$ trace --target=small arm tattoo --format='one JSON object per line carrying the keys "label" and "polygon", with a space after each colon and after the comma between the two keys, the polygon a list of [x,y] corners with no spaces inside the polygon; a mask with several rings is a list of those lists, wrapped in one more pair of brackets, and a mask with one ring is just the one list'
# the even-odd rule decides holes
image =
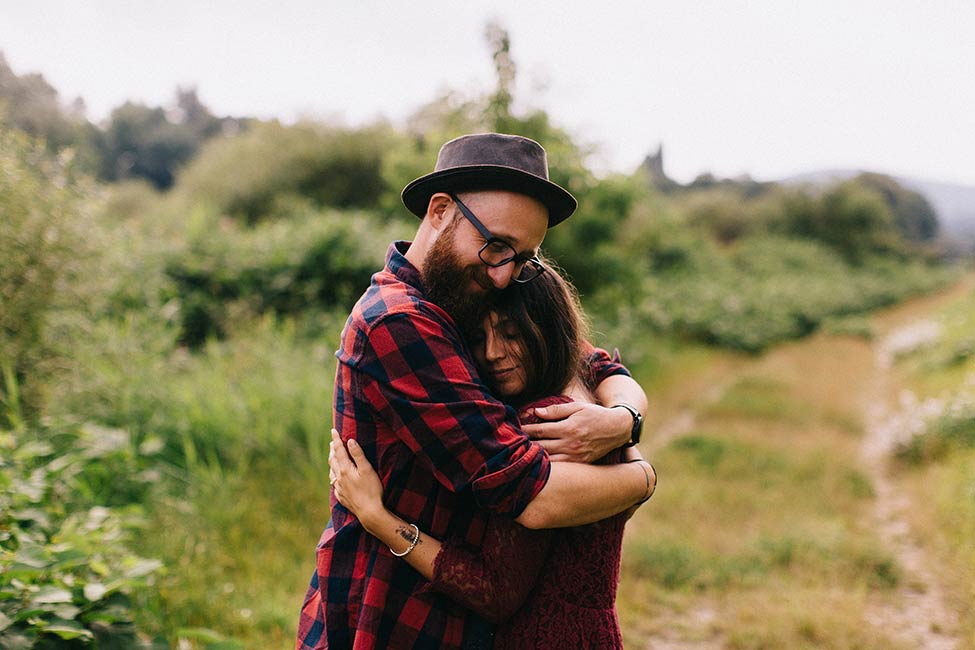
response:
{"label": "small arm tattoo", "polygon": [[[414,543],[414,531],[411,526],[402,525],[397,528],[396,532],[406,541],[410,543]],[[418,533],[417,532],[415,543],[423,543]]]}

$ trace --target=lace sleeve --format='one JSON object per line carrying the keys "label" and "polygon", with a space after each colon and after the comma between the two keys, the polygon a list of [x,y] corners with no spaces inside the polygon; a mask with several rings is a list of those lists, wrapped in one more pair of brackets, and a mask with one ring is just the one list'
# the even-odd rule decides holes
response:
{"label": "lace sleeve", "polygon": [[432,588],[443,593],[455,601],[475,611],[492,623],[499,624],[511,617],[525,600],[535,584],[544,564],[555,530],[530,530],[503,516],[491,516],[488,521],[483,544],[479,550],[452,538],[445,541],[435,560]]}

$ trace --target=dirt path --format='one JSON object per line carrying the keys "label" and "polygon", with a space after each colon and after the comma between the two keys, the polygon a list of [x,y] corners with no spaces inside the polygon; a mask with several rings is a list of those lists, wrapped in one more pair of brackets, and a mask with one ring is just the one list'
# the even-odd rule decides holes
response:
{"label": "dirt path", "polygon": [[930,559],[912,533],[906,517],[910,504],[910,493],[900,485],[890,461],[895,447],[919,409],[916,398],[899,386],[891,370],[897,349],[921,343],[924,339],[937,336],[939,326],[928,318],[932,309],[971,291],[972,279],[968,279],[946,292],[912,302],[877,317],[874,325],[882,333],[874,347],[874,361],[871,375],[862,392],[865,434],[861,447],[862,464],[872,480],[876,494],[873,513],[878,529],[896,558],[903,573],[895,599],[873,600],[868,613],[869,622],[888,631],[891,636],[908,645],[929,650],[957,650],[957,616],[945,605],[944,592]]}
{"label": "dirt path", "polygon": [[[975,278],[969,277],[962,283],[942,293],[920,298],[878,314],[872,321],[876,336],[874,343],[819,337],[782,346],[759,358],[733,363],[722,362],[704,370],[662,396],[662,412],[653,426],[654,435],[644,450],[651,453],[694,429],[704,408],[720,399],[739,377],[751,373],[771,373],[777,377],[788,377],[792,388],[814,401],[832,403],[862,420],[864,433],[859,452],[862,470],[870,477],[876,494],[872,510],[876,529],[902,572],[896,591],[869,595],[865,622],[874,625],[905,646],[933,650],[961,650],[954,633],[957,628],[956,616],[945,605],[943,591],[932,563],[913,535],[906,518],[911,493],[900,485],[890,463],[891,453],[901,431],[904,415],[898,408],[903,392],[891,367],[897,345],[908,345],[911,337],[931,336],[933,324],[928,320],[935,309],[971,290]],[[703,596],[690,608],[673,614],[667,627],[648,638],[647,650],[702,650],[724,647],[725,641],[720,634],[703,634],[719,615],[714,604]]]}

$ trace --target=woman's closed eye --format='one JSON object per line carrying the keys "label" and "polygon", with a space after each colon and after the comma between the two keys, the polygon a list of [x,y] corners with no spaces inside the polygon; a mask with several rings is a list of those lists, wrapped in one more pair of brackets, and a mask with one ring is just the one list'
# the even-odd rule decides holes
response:
{"label": "woman's closed eye", "polygon": [[502,328],[500,332],[501,336],[507,341],[519,341],[521,337],[519,332],[514,325],[507,325]]}

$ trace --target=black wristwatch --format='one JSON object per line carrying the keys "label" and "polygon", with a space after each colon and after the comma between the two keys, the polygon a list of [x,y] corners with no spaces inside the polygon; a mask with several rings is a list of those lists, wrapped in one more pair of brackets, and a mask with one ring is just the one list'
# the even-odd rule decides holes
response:
{"label": "black wristwatch", "polygon": [[629,411],[633,419],[633,422],[630,440],[623,446],[630,447],[639,443],[642,431],[643,423],[643,417],[636,408],[624,403],[612,405],[612,408],[624,408]]}

